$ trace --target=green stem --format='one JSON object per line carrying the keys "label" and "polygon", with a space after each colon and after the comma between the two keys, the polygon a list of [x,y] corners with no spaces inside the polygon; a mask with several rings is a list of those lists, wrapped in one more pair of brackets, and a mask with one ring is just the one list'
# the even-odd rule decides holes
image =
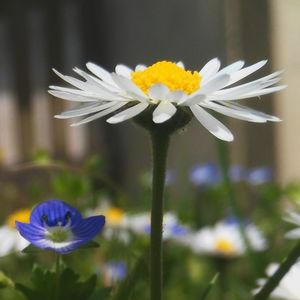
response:
{"label": "green stem", "polygon": [[265,300],[269,297],[273,290],[277,287],[281,280],[284,276],[296,262],[297,260],[300,256],[300,243],[299,241],[289,254],[283,261],[280,266],[277,270],[273,275],[273,276],[268,279],[266,283],[263,287],[253,298],[253,300]]}
{"label": "green stem", "polygon": [[60,288],[59,290],[60,286],[60,272],[61,264],[60,259],[61,261],[61,256],[60,254],[56,254],[56,284],[55,288],[56,300],[59,300]]}
{"label": "green stem", "polygon": [[165,179],[166,165],[169,140],[169,134],[163,131],[155,130],[151,131],[151,135],[153,154],[153,166],[152,189],[152,197],[151,220],[151,235],[150,258],[150,300],[162,300],[162,276],[163,272],[162,259],[162,233],[163,211],[163,199]]}

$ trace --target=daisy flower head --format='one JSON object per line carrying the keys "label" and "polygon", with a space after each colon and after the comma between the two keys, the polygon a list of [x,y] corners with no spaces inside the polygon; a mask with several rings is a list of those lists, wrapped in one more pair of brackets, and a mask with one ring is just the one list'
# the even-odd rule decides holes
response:
{"label": "daisy flower head", "polygon": [[[90,62],[86,65],[90,73],[74,68],[75,72],[81,76],[83,80],[64,75],[55,70],[56,74],[74,87],[50,86],[50,94],[62,99],[78,103],[74,108],[57,115],[56,118],[65,119],[81,117],[71,126],[78,126],[108,115],[114,113],[106,122],[114,124],[136,117],[137,121],[148,112],[152,115],[146,121],[153,126],[158,126],[164,123],[164,127],[158,128],[167,128],[168,124],[174,126],[181,127],[189,122],[193,116],[209,131],[218,138],[227,141],[233,141],[233,136],[229,129],[207,111],[208,110],[220,113],[224,115],[243,120],[261,123],[269,121],[280,121],[279,118],[237,104],[236,100],[256,97],[275,92],[286,87],[282,85],[275,85],[279,80],[280,72],[276,72],[253,81],[238,85],[234,84],[266,65],[266,60],[244,67],[244,61],[238,61],[220,69],[221,63],[216,57],[207,63],[198,71],[186,70],[182,62],[159,61],[150,66],[138,65],[133,70],[124,65],[117,65],[114,72],[110,73],[101,67]],[[181,122],[181,126],[175,124],[176,117]]]}
{"label": "daisy flower head", "polygon": [[8,216],[6,222],[0,228],[0,257],[7,255],[16,251],[17,252],[21,251],[30,244],[29,242],[20,235],[15,225],[16,221],[20,221],[25,222],[29,221],[30,211],[29,209],[21,209],[14,212]]}
{"label": "daisy flower head", "polygon": [[[271,299],[292,300],[300,300],[300,288],[299,284],[300,270],[300,262],[298,262],[292,266],[292,267],[289,271],[283,278],[278,285],[271,294]],[[270,277],[278,270],[279,264],[273,263],[267,267],[266,272],[267,276]],[[266,282],[266,279],[258,279],[257,283],[259,287],[253,293],[255,294],[259,292]]]}
{"label": "daisy flower head", "polygon": [[49,250],[62,254],[69,253],[90,241],[102,230],[105,222],[105,216],[94,216],[87,218],[82,218],[81,213],[76,209],[64,202],[59,200],[50,200],[41,203],[35,207],[31,213],[29,223],[16,221],[16,226],[21,235],[28,241],[35,246],[42,249]]}

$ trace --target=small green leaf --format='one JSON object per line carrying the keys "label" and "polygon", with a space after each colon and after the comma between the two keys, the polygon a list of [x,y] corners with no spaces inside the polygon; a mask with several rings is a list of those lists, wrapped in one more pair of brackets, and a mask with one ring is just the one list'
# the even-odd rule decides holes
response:
{"label": "small green leaf", "polygon": [[215,284],[218,279],[219,275],[219,273],[216,273],[204,291],[200,299],[203,300],[207,299],[207,297],[209,294],[212,288]]}
{"label": "small green leaf", "polygon": [[30,244],[21,251],[23,253],[29,254],[32,253],[37,253],[45,251],[46,250],[41,249],[37,247],[32,244]]}
{"label": "small green leaf", "polygon": [[55,299],[60,300],[89,300],[95,289],[97,277],[94,274],[85,280],[80,280],[80,276],[71,269],[69,268],[62,269],[59,279],[54,271],[44,270],[39,267],[34,266],[31,278],[31,286],[26,286],[19,283],[15,285],[16,289],[20,291],[28,300],[51,300]]}
{"label": "small green leaf", "polygon": [[91,241],[79,247],[78,250],[83,249],[95,248],[99,248],[100,246],[100,244],[95,241]]}
{"label": "small green leaf", "polygon": [[14,282],[2,272],[0,270],[0,289],[3,288],[12,287],[14,286]]}

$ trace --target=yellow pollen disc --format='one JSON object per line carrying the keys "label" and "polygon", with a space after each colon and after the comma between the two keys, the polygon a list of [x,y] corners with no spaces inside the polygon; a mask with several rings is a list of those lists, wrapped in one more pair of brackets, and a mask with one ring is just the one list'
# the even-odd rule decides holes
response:
{"label": "yellow pollen disc", "polygon": [[31,211],[30,209],[20,209],[22,210],[18,210],[13,213],[9,215],[6,221],[6,223],[9,227],[14,228],[16,227],[15,224],[16,221],[19,221],[25,223],[29,223]]}
{"label": "yellow pollen disc", "polygon": [[118,208],[114,207],[113,208],[109,208],[105,213],[106,218],[108,223],[111,224],[115,225],[120,223],[122,220],[124,216],[124,211]]}
{"label": "yellow pollen disc", "polygon": [[218,239],[215,245],[217,251],[227,254],[233,254],[235,252],[234,247],[230,241],[223,239]]}
{"label": "yellow pollen disc", "polygon": [[201,77],[198,71],[194,71],[184,70],[183,68],[172,62],[166,61],[161,61],[154,64],[142,71],[131,72],[131,79],[140,89],[146,93],[148,93],[149,88],[153,85],[159,83],[163,84],[168,87],[172,91],[182,91],[186,93],[186,94],[190,94],[196,91],[200,88]]}

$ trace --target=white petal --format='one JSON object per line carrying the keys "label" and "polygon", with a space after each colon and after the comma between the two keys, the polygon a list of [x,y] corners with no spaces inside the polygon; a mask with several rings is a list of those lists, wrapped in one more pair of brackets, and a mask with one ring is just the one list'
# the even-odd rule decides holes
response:
{"label": "white petal", "polygon": [[115,105],[114,106],[107,109],[103,111],[97,113],[78,122],[71,124],[72,127],[81,125],[92,121],[102,117],[115,111],[125,105],[127,104],[125,103],[119,103]]}
{"label": "white petal", "polygon": [[182,91],[170,91],[165,97],[168,101],[177,103],[181,101],[182,100],[186,99],[187,95]]}
{"label": "white petal", "polygon": [[133,71],[133,70],[125,65],[120,64],[116,66],[115,70],[118,75],[121,75],[125,77],[130,79],[131,78],[131,74]]}
{"label": "white petal", "polygon": [[179,102],[179,105],[183,105],[187,106],[196,104],[201,102],[206,99],[206,95],[212,93],[221,88],[225,86],[228,81],[230,77],[228,74],[222,74],[215,76],[212,80],[208,81],[204,86],[200,88],[200,90],[192,94],[186,98],[186,99]]}
{"label": "white petal", "polygon": [[85,106],[79,108],[71,109],[73,110],[68,110],[58,115],[55,115],[55,118],[60,119],[66,119],[70,118],[83,116],[89,114],[104,110],[115,105],[117,103],[115,102],[107,102],[109,103],[101,104],[97,104],[99,103],[93,105]]}
{"label": "white petal", "polygon": [[[279,85],[281,86],[277,86],[260,90],[258,91],[246,94],[238,98],[241,99],[250,98],[258,96],[260,96],[272,93],[283,90],[283,89],[287,88],[287,85]],[[236,98],[232,100],[237,100]]]}
{"label": "white petal", "polygon": [[111,75],[112,78],[116,84],[118,86],[127,93],[134,97],[138,100],[142,102],[148,101],[147,100],[146,96],[143,92],[143,91],[138,88],[132,81],[127,78],[117,74],[113,73]]}
{"label": "white petal", "polygon": [[88,69],[89,70],[95,75],[104,81],[109,83],[114,86],[115,86],[115,84],[111,77],[111,73],[110,73],[103,68],[93,63],[89,62],[86,65]]}
{"label": "white petal", "polygon": [[250,113],[259,117],[265,118],[268,121],[276,122],[280,122],[281,120],[281,119],[275,116],[264,113],[260,111],[258,111],[248,107],[246,107],[237,103],[232,103],[224,102],[224,106],[225,105],[234,109],[240,110],[241,111],[250,112]]}
{"label": "white petal", "polygon": [[244,68],[239,71],[235,72],[236,73],[231,74],[231,78],[228,84],[229,85],[230,85],[242,79],[256,71],[262,67],[267,63],[267,60],[264,60]]}
{"label": "white petal", "polygon": [[258,116],[254,114],[249,111],[240,111],[242,110],[232,108],[212,102],[205,102],[200,105],[210,109],[211,109],[217,112],[225,115],[231,117],[242,120],[248,121],[250,122],[263,123],[267,122],[267,119],[261,116]]}
{"label": "white petal", "polygon": [[286,233],[285,236],[286,238],[291,239],[299,239],[300,237],[300,228],[296,228],[296,229],[291,230]]}
{"label": "white petal", "polygon": [[178,105],[187,106],[189,106],[201,103],[202,102],[206,99],[206,95],[201,93],[195,93],[194,95],[181,100],[182,101],[179,101]]}
{"label": "white petal", "polygon": [[148,103],[140,103],[127,109],[111,117],[107,120],[108,123],[115,124],[129,119],[137,115],[146,109],[149,105]]}
{"label": "white petal", "polygon": [[153,122],[156,123],[162,123],[166,121],[172,117],[176,112],[177,109],[176,108],[172,103],[165,101],[163,102],[161,102],[154,111],[153,114]]}
{"label": "white petal", "polygon": [[47,91],[51,94],[55,96],[66,100],[83,102],[100,101],[98,100],[105,101],[127,101],[128,103],[128,98],[122,97],[121,95],[106,93],[107,92],[99,93],[93,93],[85,91],[68,88],[55,86],[50,86],[50,88],[54,90],[52,90]]}
{"label": "white petal", "polygon": [[136,73],[138,71],[142,71],[146,69],[147,67],[147,66],[142,64],[138,64],[135,68]]}
{"label": "white petal", "polygon": [[238,71],[244,66],[245,62],[240,60],[238,61],[237,61],[225,67],[218,72],[218,74],[220,74],[227,73],[228,74]]}
{"label": "white petal", "polygon": [[79,95],[68,92],[53,90],[49,90],[48,93],[54,96],[65,100],[77,102],[95,102],[99,101],[99,98],[92,97],[88,96]]}
{"label": "white petal", "polygon": [[221,74],[217,75],[212,79],[205,84],[202,85],[199,91],[204,94],[209,94],[214,92],[224,87],[228,82],[230,78],[230,75],[225,73],[226,74]]}
{"label": "white petal", "polygon": [[166,99],[166,95],[170,92],[168,87],[163,84],[158,83],[153,85],[149,88],[148,93],[150,97],[151,98],[155,100],[164,100]]}
{"label": "white petal", "polygon": [[178,61],[177,64],[177,66],[182,67],[180,68],[185,69],[184,63],[182,61]]}
{"label": "white petal", "polygon": [[205,83],[208,79],[216,74],[220,68],[221,64],[218,58],[214,58],[205,64],[203,68],[199,72],[202,78],[202,83]]}
{"label": "white petal", "polygon": [[91,86],[101,90],[101,91],[114,92],[119,92],[120,90],[119,88],[114,85],[107,83],[94,76],[87,73],[78,68],[73,68],[74,71],[81,76],[86,79],[86,80]]}
{"label": "white petal", "polygon": [[222,123],[207,112],[203,109],[197,105],[192,105],[194,106],[190,106],[190,109],[201,124],[214,135],[218,138],[225,141],[231,141],[234,139],[232,134],[226,126],[222,124]]}

